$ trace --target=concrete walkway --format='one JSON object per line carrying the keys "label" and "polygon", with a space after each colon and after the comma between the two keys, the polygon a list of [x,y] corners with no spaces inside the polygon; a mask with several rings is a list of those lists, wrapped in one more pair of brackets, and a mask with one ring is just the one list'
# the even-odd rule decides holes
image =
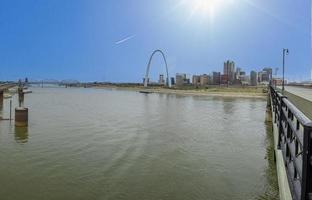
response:
{"label": "concrete walkway", "polygon": [[[312,89],[300,87],[290,86],[285,86],[285,90],[284,95],[287,96],[288,100],[290,101],[309,118],[312,119]],[[281,87],[278,87],[279,90],[281,90]]]}
{"label": "concrete walkway", "polygon": [[292,86],[285,86],[285,90],[288,92],[303,98],[312,102],[312,87],[311,89],[309,88],[298,87]]}

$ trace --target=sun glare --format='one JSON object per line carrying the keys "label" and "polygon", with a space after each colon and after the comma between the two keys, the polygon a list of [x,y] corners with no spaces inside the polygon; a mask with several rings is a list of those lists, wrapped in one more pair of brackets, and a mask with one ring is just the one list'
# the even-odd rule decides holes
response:
{"label": "sun glare", "polygon": [[219,5],[220,7],[221,1],[219,0],[220,1],[216,0],[195,0],[191,1],[193,2],[193,9],[194,9],[198,12],[203,13],[214,12],[216,8],[217,9]]}
{"label": "sun glare", "polygon": [[198,15],[201,17],[214,17],[215,14],[227,3],[231,1],[232,0],[186,0],[182,2],[184,3],[191,12],[191,16]]}

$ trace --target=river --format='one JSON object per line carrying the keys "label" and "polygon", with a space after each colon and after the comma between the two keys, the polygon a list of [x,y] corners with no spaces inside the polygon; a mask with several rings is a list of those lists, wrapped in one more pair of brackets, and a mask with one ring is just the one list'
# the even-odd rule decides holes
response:
{"label": "river", "polygon": [[[272,152],[270,132],[270,125],[265,123],[266,101],[259,99],[185,96],[162,94],[142,94],[130,91],[103,89],[63,88],[31,88],[34,93],[25,95],[25,104],[29,109],[29,128],[14,128],[14,122],[0,121],[0,199],[5,200],[87,200],[140,200],[201,200],[214,199],[218,200],[239,199],[277,199],[276,173],[270,158]],[[2,113],[4,118],[9,116],[9,100],[5,99]],[[17,103],[16,96],[13,97],[13,105]]]}

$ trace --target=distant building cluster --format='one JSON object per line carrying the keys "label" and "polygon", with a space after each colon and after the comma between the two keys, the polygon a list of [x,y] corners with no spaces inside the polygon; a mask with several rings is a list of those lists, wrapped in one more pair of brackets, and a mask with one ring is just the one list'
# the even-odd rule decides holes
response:
{"label": "distant building cluster", "polygon": [[190,79],[186,77],[188,76],[186,74],[178,73],[176,75],[175,85],[189,85],[190,83]]}
{"label": "distant building cluster", "polygon": [[[241,68],[235,66],[235,62],[228,60],[224,63],[223,69],[223,73],[219,72],[212,72],[211,74],[193,75],[190,83],[190,78],[188,78],[186,74],[182,73],[176,73],[175,81],[173,77],[171,79],[171,84],[180,87],[178,86],[192,85],[196,87],[202,87],[210,85],[249,85],[253,86],[262,85],[267,85],[271,82],[273,82],[272,68],[267,67],[262,70],[258,72],[256,71],[251,71],[249,75]],[[278,82],[279,84],[279,80],[275,80]]]}
{"label": "distant building cluster", "polygon": [[248,86],[267,85],[271,83],[279,85],[281,84],[281,79],[273,79],[272,68],[268,67],[263,68],[261,71],[256,71],[254,70],[247,74],[242,68],[236,66],[234,61],[228,60],[223,64],[223,72],[213,72],[209,74],[194,75],[191,77],[185,73],[177,73],[175,77],[171,77],[168,81],[164,75],[160,73],[158,82],[150,84],[165,85],[170,81],[171,85],[178,87],[187,86],[204,87],[210,85],[243,85]]}

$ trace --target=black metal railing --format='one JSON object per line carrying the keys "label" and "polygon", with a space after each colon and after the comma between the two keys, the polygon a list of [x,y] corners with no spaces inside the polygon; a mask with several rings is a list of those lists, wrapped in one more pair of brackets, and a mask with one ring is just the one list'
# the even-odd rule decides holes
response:
{"label": "black metal railing", "polygon": [[284,96],[272,87],[270,87],[270,91],[274,117],[274,123],[276,123],[278,128],[278,137],[277,148],[282,151],[283,158],[286,169],[289,184],[293,199],[296,200],[312,200],[312,127],[312,121],[309,119]]}

